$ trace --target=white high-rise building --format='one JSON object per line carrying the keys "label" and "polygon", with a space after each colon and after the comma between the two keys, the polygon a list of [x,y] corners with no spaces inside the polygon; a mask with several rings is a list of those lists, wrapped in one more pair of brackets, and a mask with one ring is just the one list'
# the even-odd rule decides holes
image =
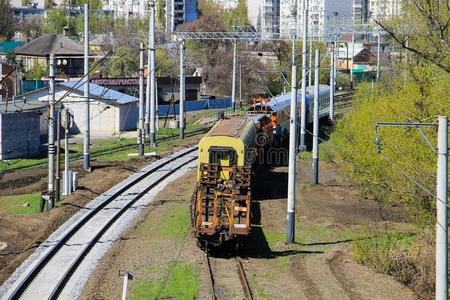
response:
{"label": "white high-rise building", "polygon": [[247,0],[247,11],[248,17],[250,24],[254,26],[263,34],[273,35],[274,34],[278,34],[279,15],[280,11],[279,0]]}
{"label": "white high-rise building", "polygon": [[221,8],[226,9],[233,9],[237,7],[239,2],[238,0],[213,0],[213,2],[219,5],[220,5]]}
{"label": "white high-rise building", "polygon": [[113,11],[115,17],[122,17],[126,19],[131,18],[140,17],[144,16],[147,12],[147,2],[144,0],[103,0],[102,2],[103,10]]}
{"label": "white high-rise building", "polygon": [[[353,22],[353,0],[308,0],[308,35],[319,36],[326,36],[338,32],[344,32],[350,29]],[[284,37],[289,37],[296,23],[296,28],[297,36],[301,36],[302,32],[303,16],[303,1],[297,0],[297,11],[295,11],[295,0],[280,0],[280,35]]]}
{"label": "white high-rise building", "polygon": [[358,24],[363,24],[367,23],[368,17],[368,8],[369,0],[354,0],[353,5],[353,21]]}
{"label": "white high-rise building", "polygon": [[372,20],[379,20],[391,17],[400,14],[401,10],[401,6],[402,0],[369,0],[369,19]]}

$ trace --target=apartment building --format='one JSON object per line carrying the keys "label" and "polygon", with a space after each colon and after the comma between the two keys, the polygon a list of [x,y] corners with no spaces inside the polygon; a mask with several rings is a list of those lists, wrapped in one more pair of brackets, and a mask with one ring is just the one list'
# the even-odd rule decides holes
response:
{"label": "apartment building", "polygon": [[369,6],[368,4],[369,11],[368,16],[370,20],[378,20],[387,18],[400,14],[401,10],[401,6],[402,0],[369,0]]}
{"label": "apartment building", "polygon": [[[343,31],[350,30],[353,23],[353,5],[355,0],[308,0],[308,34],[314,36],[322,37],[323,36],[329,35],[336,31]],[[293,28],[296,28],[297,36],[301,36],[302,32],[303,16],[303,1],[297,0],[297,10],[295,9],[296,5],[296,0],[280,0],[280,36],[287,37],[291,36]]]}
{"label": "apartment building", "polygon": [[248,17],[250,24],[254,26],[264,35],[270,36],[277,35],[279,31],[280,5],[279,0],[247,0]]}
{"label": "apartment building", "polygon": [[181,24],[190,22],[195,21],[198,17],[197,4],[197,0],[166,0],[165,15],[166,13],[166,31],[170,32],[174,32],[177,26]]}
{"label": "apartment building", "polygon": [[354,0],[353,5],[353,21],[357,24],[362,24],[367,23],[368,19],[368,12],[369,0]]}

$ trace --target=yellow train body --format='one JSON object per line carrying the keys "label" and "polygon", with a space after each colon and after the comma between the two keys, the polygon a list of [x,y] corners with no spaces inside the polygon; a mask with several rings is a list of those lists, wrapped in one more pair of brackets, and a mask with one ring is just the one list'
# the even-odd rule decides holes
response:
{"label": "yellow train body", "polygon": [[217,245],[225,241],[239,237],[245,237],[249,234],[251,225],[251,190],[252,166],[259,146],[255,144],[257,134],[262,132],[271,121],[265,116],[247,116],[221,120],[199,142],[198,170],[197,175],[197,185],[191,208],[193,232],[199,239]]}
{"label": "yellow train body", "polygon": [[[201,176],[200,165],[205,164],[217,164],[221,166],[228,167],[234,166],[241,167],[251,164],[248,160],[253,153],[254,145],[254,138],[256,134],[256,128],[253,121],[243,118],[225,119],[216,124],[207,135],[201,139],[199,146],[198,169],[198,174],[197,179],[200,180]],[[220,173],[222,180],[229,180],[229,172],[224,171]],[[229,151],[227,152],[219,150],[233,149],[233,152]]]}

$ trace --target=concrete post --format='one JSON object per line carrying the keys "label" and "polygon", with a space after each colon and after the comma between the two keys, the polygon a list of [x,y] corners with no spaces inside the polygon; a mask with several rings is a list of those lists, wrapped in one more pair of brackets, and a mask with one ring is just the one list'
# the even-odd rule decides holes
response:
{"label": "concrete post", "polygon": [[297,72],[297,68],[295,60],[295,33],[292,41],[293,45],[292,54],[291,89],[290,110],[289,155],[288,180],[287,226],[287,230],[286,243],[293,243],[295,240],[295,193],[296,171],[297,142]]}
{"label": "concrete post", "polygon": [[55,188],[55,200],[52,205],[54,208],[55,204],[55,201],[58,202],[60,201],[61,189],[61,173],[60,169],[61,165],[60,166],[61,144],[60,137],[61,117],[61,111],[58,111],[57,114],[56,130],[57,134],[56,138],[57,140],[56,155],[56,167]]}
{"label": "concrete post", "polygon": [[319,145],[318,141],[319,131],[319,98],[320,64],[320,53],[319,49],[316,49],[315,56],[315,75],[314,98],[314,111],[313,116],[314,114],[313,131],[313,166],[312,164],[313,169],[312,184],[318,184],[318,174],[319,152]]}
{"label": "concrete post", "polygon": [[179,127],[180,139],[184,139],[184,130],[185,126],[184,121],[184,113],[185,91],[185,81],[184,56],[184,52],[185,46],[184,41],[181,41],[180,46],[180,92],[179,113]]}
{"label": "concrete post", "polygon": [[144,140],[145,136],[143,135],[144,127],[144,51],[145,51],[143,43],[140,43],[140,54],[139,77],[139,111],[138,132],[137,141],[139,148],[139,155],[142,156],[144,155]]}
{"label": "concrete post", "polygon": [[437,210],[436,233],[436,300],[443,300],[448,299],[448,146],[448,118],[445,116],[439,116],[438,141],[437,181],[436,192],[437,201],[436,206]]}
{"label": "concrete post", "polygon": [[335,79],[334,81],[335,75],[334,71],[335,59],[335,51],[333,43],[331,46],[330,61],[330,84],[329,103],[329,116],[330,120],[334,120],[334,85]]}
{"label": "concrete post", "polygon": [[303,7],[303,12],[302,35],[302,77],[301,100],[301,117],[300,124],[301,122],[300,135],[300,148],[305,150],[306,146],[305,142],[306,128],[306,83],[307,61],[307,28],[308,6],[308,1],[304,0]]}
{"label": "concrete post", "polygon": [[150,37],[149,44],[150,50],[149,48],[150,62],[149,68],[150,76],[150,83],[149,87],[150,91],[150,116],[149,114],[150,122],[150,146],[151,148],[156,146],[155,118],[155,111],[156,113],[155,104],[156,101],[155,96],[155,2],[152,0],[150,4],[151,8],[150,19]]}
{"label": "concrete post", "polygon": [[233,112],[235,112],[236,96],[236,73],[237,55],[237,42],[235,39],[233,42],[233,60],[232,87],[232,108]]}
{"label": "concrete post", "polygon": [[308,81],[310,88],[312,85],[312,70],[313,52],[313,42],[311,37],[310,39],[309,56],[309,70],[308,74],[309,76]]}
{"label": "concrete post", "polygon": [[85,110],[85,119],[83,141],[83,166],[85,170],[89,172],[91,171],[90,160],[90,111],[89,88],[89,15],[88,4],[85,4],[84,7],[84,68],[84,88]]}
{"label": "concrete post", "polygon": [[64,148],[65,146],[64,169],[64,195],[69,195],[71,192],[71,184],[69,176],[69,171],[70,173],[69,166],[69,144],[68,140],[69,136],[69,130],[70,116],[69,111],[66,107],[65,112],[65,122],[64,126],[65,130],[65,143]]}
{"label": "concrete post", "polygon": [[55,147],[54,143],[55,139],[54,135],[55,123],[55,107],[54,109],[55,101],[55,79],[54,62],[55,64],[54,54],[50,54],[49,69],[49,74],[50,80],[49,85],[50,91],[49,108],[48,131],[48,194],[49,198],[48,203],[48,209],[52,208],[53,201],[52,200],[54,196],[55,190]]}
{"label": "concrete post", "polygon": [[377,44],[377,59],[376,76],[376,80],[378,81],[380,77],[380,32],[378,33]]}

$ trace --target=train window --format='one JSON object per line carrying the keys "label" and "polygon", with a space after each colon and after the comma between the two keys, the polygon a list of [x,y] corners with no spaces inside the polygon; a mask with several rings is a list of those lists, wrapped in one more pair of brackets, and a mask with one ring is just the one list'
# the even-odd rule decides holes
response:
{"label": "train window", "polygon": [[222,165],[223,166],[230,166],[235,165],[237,161],[237,157],[236,153],[234,149],[230,147],[210,147],[209,150],[209,163]]}

